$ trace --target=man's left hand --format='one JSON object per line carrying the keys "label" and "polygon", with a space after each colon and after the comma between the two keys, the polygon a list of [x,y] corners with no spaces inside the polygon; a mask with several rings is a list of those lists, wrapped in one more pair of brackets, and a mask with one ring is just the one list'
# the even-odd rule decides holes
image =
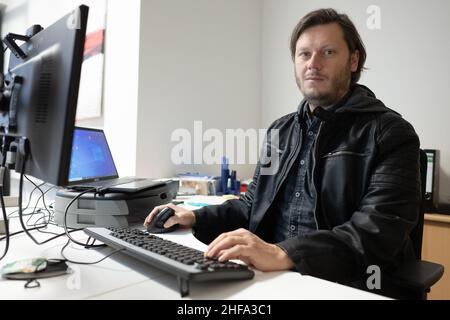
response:
{"label": "man's left hand", "polygon": [[213,241],[209,246],[205,254],[209,258],[218,258],[220,262],[227,261],[233,259],[238,259],[255,268],[262,271],[278,271],[291,269],[294,265],[292,261],[282,249],[276,245],[265,242],[255,235],[247,230],[243,229],[238,230],[222,234]]}

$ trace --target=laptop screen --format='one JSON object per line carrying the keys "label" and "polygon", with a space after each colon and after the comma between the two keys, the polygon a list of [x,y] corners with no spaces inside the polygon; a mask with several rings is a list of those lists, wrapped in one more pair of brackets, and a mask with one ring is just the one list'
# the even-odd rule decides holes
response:
{"label": "laptop screen", "polygon": [[108,145],[104,132],[100,130],[75,127],[74,134],[69,175],[69,183],[75,183],[104,180],[119,177]]}

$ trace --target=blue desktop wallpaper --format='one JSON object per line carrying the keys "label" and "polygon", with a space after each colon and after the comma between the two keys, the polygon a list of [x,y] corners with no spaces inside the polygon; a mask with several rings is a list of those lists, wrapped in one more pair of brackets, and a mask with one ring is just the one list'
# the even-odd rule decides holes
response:
{"label": "blue desktop wallpaper", "polygon": [[74,134],[69,175],[69,182],[91,179],[99,177],[115,176],[118,174],[114,164],[110,150],[107,143],[105,135],[102,131],[95,131],[79,129],[75,129]]}

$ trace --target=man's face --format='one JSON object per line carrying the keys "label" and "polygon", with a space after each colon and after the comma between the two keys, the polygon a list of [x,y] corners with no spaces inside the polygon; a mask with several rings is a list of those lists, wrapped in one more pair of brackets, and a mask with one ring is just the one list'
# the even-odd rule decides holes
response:
{"label": "man's face", "polygon": [[332,105],[345,95],[349,88],[351,80],[351,73],[356,71],[358,66],[359,56],[358,52],[351,54],[346,43],[342,29],[337,23],[329,23],[331,24],[320,25],[309,28],[304,31],[298,40],[296,45],[295,62],[295,72],[297,84],[300,90],[309,103],[313,108],[320,106],[324,107]]}

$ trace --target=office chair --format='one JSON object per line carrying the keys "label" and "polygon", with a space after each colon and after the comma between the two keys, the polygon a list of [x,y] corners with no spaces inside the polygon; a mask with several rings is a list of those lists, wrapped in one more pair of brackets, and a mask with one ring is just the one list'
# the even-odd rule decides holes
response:
{"label": "office chair", "polygon": [[[408,261],[402,264],[392,272],[388,273],[389,281],[393,286],[386,295],[399,299],[407,299],[426,300],[431,288],[442,276],[444,272],[444,267],[440,264],[421,260],[422,244],[425,207],[422,201],[418,222],[410,234],[417,260],[412,261]],[[427,154],[422,150],[420,150],[420,161],[421,191],[423,197],[425,193],[427,167]]]}

